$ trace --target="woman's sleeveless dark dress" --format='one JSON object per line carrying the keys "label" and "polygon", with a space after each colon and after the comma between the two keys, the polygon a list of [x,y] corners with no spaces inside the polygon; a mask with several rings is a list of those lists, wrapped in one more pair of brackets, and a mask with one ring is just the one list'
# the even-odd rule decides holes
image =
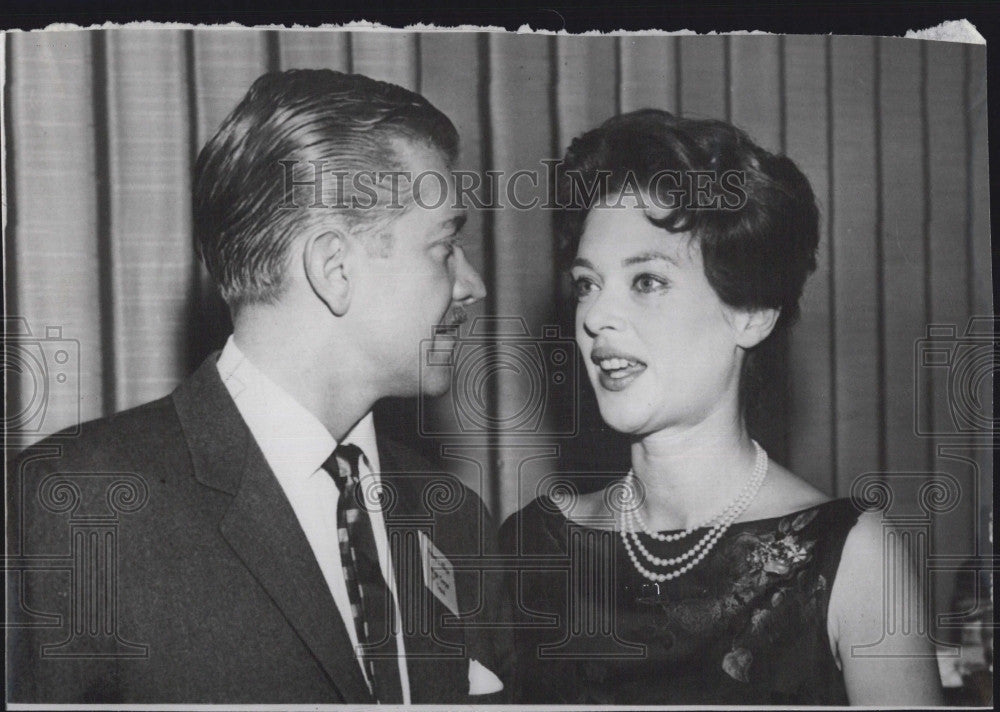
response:
{"label": "woman's sleeveless dark dress", "polygon": [[[612,704],[692,704],[847,705],[843,676],[830,650],[827,631],[827,605],[846,536],[859,517],[849,499],[834,500],[787,516],[734,524],[701,563],[677,579],[655,585],[639,574],[628,557],[618,532],[584,526],[566,518],[552,500],[542,496],[509,518],[501,528],[501,547],[506,555],[518,557],[520,571],[508,578],[510,598],[516,605],[514,701],[522,703]],[[701,530],[678,542],[665,543],[640,535],[648,550],[662,557],[678,556],[700,538]]]}

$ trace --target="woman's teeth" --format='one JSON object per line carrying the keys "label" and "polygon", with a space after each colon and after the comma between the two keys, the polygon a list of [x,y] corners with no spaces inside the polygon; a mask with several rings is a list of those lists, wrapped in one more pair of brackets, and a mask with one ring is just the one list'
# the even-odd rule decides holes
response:
{"label": "woman's teeth", "polygon": [[623,370],[636,366],[637,362],[622,358],[610,358],[599,361],[599,367],[606,372],[612,377],[622,377],[626,375]]}

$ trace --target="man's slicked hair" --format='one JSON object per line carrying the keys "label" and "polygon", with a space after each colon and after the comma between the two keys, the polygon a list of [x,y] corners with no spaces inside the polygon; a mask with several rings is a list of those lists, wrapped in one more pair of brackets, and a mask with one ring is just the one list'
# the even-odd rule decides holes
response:
{"label": "man's slicked hair", "polygon": [[[339,184],[327,176],[334,171],[352,176],[367,172],[404,170],[403,158],[399,153],[400,139],[439,151],[446,165],[452,165],[458,153],[458,132],[449,118],[420,95],[398,86],[359,75],[326,70],[291,70],[265,74],[259,78],[198,155],[193,179],[193,219],[196,248],[231,309],[252,302],[272,303],[282,293],[289,245],[301,227],[337,213],[351,224],[374,222],[381,210],[345,207],[344,195],[331,193]],[[307,195],[305,200],[288,201],[288,169],[295,183],[307,183],[316,177],[317,165],[323,170],[323,193],[317,206],[312,185],[299,186],[297,195]]]}

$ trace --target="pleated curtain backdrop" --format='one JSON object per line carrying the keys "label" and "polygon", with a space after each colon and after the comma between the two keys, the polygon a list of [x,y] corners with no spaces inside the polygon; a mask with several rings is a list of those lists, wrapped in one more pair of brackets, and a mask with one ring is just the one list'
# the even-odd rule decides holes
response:
{"label": "pleated curtain backdrop", "polygon": [[[961,336],[970,316],[992,314],[986,128],[985,46],[862,37],[780,36],[582,37],[519,34],[121,29],[17,34],[7,37],[6,109],[8,230],[5,248],[10,328],[52,370],[59,342],[79,343],[79,375],[41,385],[26,366],[10,386],[29,441],[41,434],[166,395],[226,334],[226,314],[191,249],[190,170],[198,150],[261,72],[294,67],[322,67],[362,73],[419,91],[453,119],[462,136],[461,168],[475,171],[537,169],[542,158],[558,158],[573,137],[617,113],[645,107],[732,121],[771,150],[787,153],[808,174],[823,215],[819,269],[807,286],[800,322],[775,350],[783,380],[773,389],[758,431],[774,457],[831,494],[846,496],[859,474],[948,472],[962,484],[959,506],[938,518],[931,547],[939,554],[974,554],[978,518],[993,497],[989,446],[949,452],[946,439],[916,435],[951,429],[948,370],[920,367],[914,353],[929,324],[954,325]],[[584,387],[578,439],[545,436],[574,418],[574,403],[555,403],[538,434],[491,432],[476,438],[421,439],[440,451],[483,495],[497,516],[505,516],[532,497],[560,458],[571,454],[590,473],[625,468],[624,451],[601,428]],[[490,296],[472,315],[521,317],[535,337],[545,325],[569,323],[555,266],[550,210],[473,211],[469,225],[471,258],[486,278]],[[523,375],[500,372],[488,396],[497,423],[528,399]],[[401,432],[415,421],[416,404],[403,400],[383,408],[383,417]],[[913,502],[924,477],[898,491]],[[946,576],[937,583],[939,600],[947,594]],[[45,413],[30,405],[44,396]]]}

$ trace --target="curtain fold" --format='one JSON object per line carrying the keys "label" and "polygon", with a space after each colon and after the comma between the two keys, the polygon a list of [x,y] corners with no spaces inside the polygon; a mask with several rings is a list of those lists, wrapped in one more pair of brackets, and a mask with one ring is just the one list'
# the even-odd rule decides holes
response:
{"label": "curtain fold", "polygon": [[109,313],[112,333],[107,356],[111,366],[108,376],[114,383],[114,409],[121,409],[162,396],[176,385],[177,374],[186,370],[189,302],[197,273],[192,256],[190,207],[191,145],[184,37],[182,31],[170,31],[144,36],[121,29],[97,36],[105,45],[104,83],[107,97],[104,130],[107,150],[107,180],[110,299],[101,306]]}

